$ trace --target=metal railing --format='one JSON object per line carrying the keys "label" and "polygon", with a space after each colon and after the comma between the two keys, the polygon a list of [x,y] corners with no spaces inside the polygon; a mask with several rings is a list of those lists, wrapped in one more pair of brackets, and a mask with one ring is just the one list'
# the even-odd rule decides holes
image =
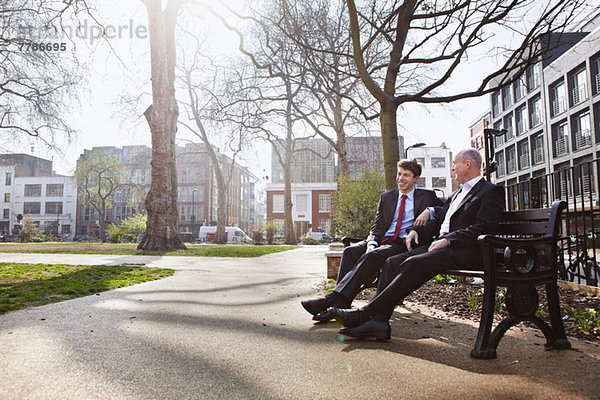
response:
{"label": "metal railing", "polygon": [[559,279],[570,281],[591,286],[597,286],[600,279],[600,197],[598,196],[600,163],[600,158],[590,161],[514,184],[506,187],[507,210],[517,210],[550,207],[555,200],[565,200],[568,206],[566,211],[563,215],[561,239],[558,244],[559,270]]}
{"label": "metal railing", "polygon": [[521,154],[519,157],[519,168],[521,169],[525,168],[529,166],[529,159],[528,154]]}
{"label": "metal railing", "polygon": [[542,123],[541,118],[540,112],[534,112],[530,114],[530,123],[531,127],[534,127]]}
{"label": "metal railing", "polygon": [[535,148],[533,152],[533,163],[534,165],[540,163],[544,161],[543,148],[539,147],[540,148]]}
{"label": "metal railing", "polygon": [[582,84],[575,87],[572,90],[572,104],[575,105],[585,100],[587,100],[587,96],[586,85]]}
{"label": "metal railing", "polygon": [[553,111],[552,115],[555,116],[561,113],[566,110],[566,106],[565,99],[563,98],[557,98],[552,101],[552,111]]}
{"label": "metal railing", "polygon": [[582,149],[582,148],[591,146],[592,142],[589,128],[585,130],[577,132],[574,133],[576,148],[577,150]]}
{"label": "metal railing", "polygon": [[554,144],[556,156],[560,156],[568,153],[569,149],[567,137],[563,137],[558,139],[554,142]]}

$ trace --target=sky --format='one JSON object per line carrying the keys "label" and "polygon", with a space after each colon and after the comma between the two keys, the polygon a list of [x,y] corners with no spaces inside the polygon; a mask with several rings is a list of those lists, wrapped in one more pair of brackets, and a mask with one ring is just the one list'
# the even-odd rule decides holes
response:
{"label": "sky", "polygon": [[[73,173],[76,161],[83,150],[98,146],[151,145],[150,131],[141,113],[150,103],[150,58],[146,12],[141,0],[105,0],[98,3],[100,8],[97,12],[111,38],[105,39],[92,38],[99,28],[94,20],[88,19],[85,37],[75,37],[70,44],[75,47],[78,57],[86,63],[86,76],[78,99],[68,113],[68,120],[78,132],[71,142],[61,141],[60,152],[50,152],[44,147],[33,142],[14,150],[52,159],[57,173],[69,175]],[[489,96],[481,98],[465,100],[442,106],[438,105],[425,106],[409,105],[398,111],[399,134],[404,136],[405,146],[424,141],[429,146],[438,146],[443,142],[455,152],[469,146],[469,128],[483,112],[489,108]],[[469,64],[453,77],[453,91],[470,87],[488,70],[494,67],[496,60],[486,54],[474,54]],[[238,39],[217,22],[208,18],[200,21],[200,25],[210,33],[209,44],[214,51],[230,54],[237,53]],[[246,151],[244,162],[257,177],[270,176],[270,148],[266,144]],[[131,98],[141,96],[134,109],[122,102],[122,98]],[[180,127],[181,137],[186,135]]]}

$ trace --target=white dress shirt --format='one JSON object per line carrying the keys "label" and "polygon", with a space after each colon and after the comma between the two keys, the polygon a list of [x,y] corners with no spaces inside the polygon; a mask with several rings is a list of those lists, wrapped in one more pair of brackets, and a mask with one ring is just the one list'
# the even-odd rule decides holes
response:
{"label": "white dress shirt", "polygon": [[465,183],[460,185],[460,191],[451,203],[443,221],[440,229],[439,236],[449,233],[450,229],[450,220],[452,216],[456,211],[466,196],[470,191],[483,177],[482,176],[478,176]]}

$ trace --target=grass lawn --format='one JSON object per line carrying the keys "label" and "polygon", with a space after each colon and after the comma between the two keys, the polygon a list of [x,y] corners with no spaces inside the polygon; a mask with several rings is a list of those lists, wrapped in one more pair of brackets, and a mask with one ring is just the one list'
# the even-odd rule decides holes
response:
{"label": "grass lawn", "polygon": [[24,264],[16,263],[0,263],[0,314],[10,311],[70,299],[139,283],[159,279],[174,274],[174,269],[144,267],[135,265],[99,266],[71,265]]}
{"label": "grass lawn", "polygon": [[186,256],[234,257],[258,257],[267,254],[285,251],[297,248],[296,246],[266,245],[225,245],[203,244],[187,244],[187,250],[181,250],[166,252],[149,251],[137,250],[137,244],[87,243],[0,243],[0,252],[39,253],[90,254],[142,255],[163,255]]}

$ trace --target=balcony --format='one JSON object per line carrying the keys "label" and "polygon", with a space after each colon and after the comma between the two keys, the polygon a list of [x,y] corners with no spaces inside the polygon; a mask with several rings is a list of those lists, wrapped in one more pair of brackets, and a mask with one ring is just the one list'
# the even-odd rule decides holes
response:
{"label": "balcony", "polygon": [[519,156],[519,169],[523,169],[529,167],[529,159],[528,154],[523,154]]}
{"label": "balcony", "polygon": [[559,156],[561,156],[567,154],[569,150],[568,142],[566,137],[562,137],[554,142],[554,146],[557,158]]}
{"label": "balcony", "polygon": [[586,85],[582,84],[572,89],[572,104],[575,105],[585,100],[587,100],[587,96]]}
{"label": "balcony", "polygon": [[552,101],[552,115],[555,116],[565,111],[566,109],[566,103],[564,98],[558,98]]}
{"label": "balcony", "polygon": [[510,159],[507,161],[507,165],[508,173],[512,173],[516,171],[516,164],[515,159]]}
{"label": "balcony", "polygon": [[529,91],[531,91],[535,89],[540,86],[539,80],[539,76],[537,75],[530,75],[527,79],[527,87]]}
{"label": "balcony", "polygon": [[540,125],[542,121],[541,120],[541,116],[539,111],[538,111],[530,114],[530,123],[531,127],[534,127]]}
{"label": "balcony", "polygon": [[543,150],[540,146],[539,148],[535,148],[533,151],[533,164],[535,165],[543,162],[544,161],[544,157]]}
{"label": "balcony", "polygon": [[600,93],[600,74],[596,74],[594,78],[596,90],[596,94]]}
{"label": "balcony", "polygon": [[592,142],[591,138],[590,131],[591,130],[587,129],[582,131],[574,133],[576,149],[578,150],[587,147],[591,146]]}

